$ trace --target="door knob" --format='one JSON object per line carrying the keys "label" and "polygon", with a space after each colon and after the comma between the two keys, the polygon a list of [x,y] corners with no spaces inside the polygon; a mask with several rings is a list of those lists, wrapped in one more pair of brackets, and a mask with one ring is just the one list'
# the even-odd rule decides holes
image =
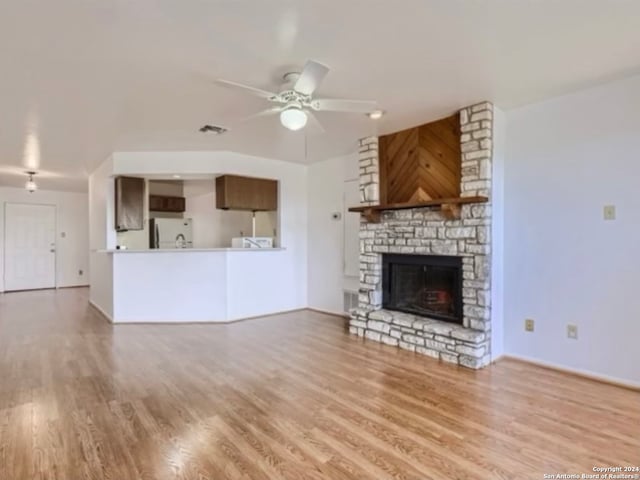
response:
{"label": "door knob", "polygon": [[51,253],[55,253],[55,249],[50,249],[50,251]]}

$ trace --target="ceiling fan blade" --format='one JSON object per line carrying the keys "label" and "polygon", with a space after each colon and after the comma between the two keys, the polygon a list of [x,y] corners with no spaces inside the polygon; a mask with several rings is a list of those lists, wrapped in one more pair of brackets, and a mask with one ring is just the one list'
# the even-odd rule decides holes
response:
{"label": "ceiling fan blade", "polygon": [[319,134],[325,133],[325,130],[320,122],[316,116],[313,112],[309,110],[305,110],[308,120],[307,127],[314,131],[313,133],[321,133]]}
{"label": "ceiling fan blade", "polygon": [[270,108],[240,119],[236,124],[245,123],[252,120],[274,114],[280,113],[284,108],[283,106],[277,106]]}
{"label": "ceiling fan blade", "polygon": [[222,86],[240,90],[253,95],[270,100],[274,99],[278,94],[260,89],[235,82],[222,79],[216,79],[215,82]]}
{"label": "ceiling fan blade", "polygon": [[329,71],[329,67],[313,60],[308,60],[294,86],[294,90],[304,95],[311,95],[318,87]]}
{"label": "ceiling fan blade", "polygon": [[311,107],[317,111],[330,111],[343,112],[364,113],[362,114],[370,113],[377,109],[377,102],[373,101],[357,100],[329,99],[316,99],[311,102]]}

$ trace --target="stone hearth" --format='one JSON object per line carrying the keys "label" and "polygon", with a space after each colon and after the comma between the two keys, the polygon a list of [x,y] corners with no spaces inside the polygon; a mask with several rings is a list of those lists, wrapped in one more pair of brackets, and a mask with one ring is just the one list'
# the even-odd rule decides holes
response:
{"label": "stone hearth", "polygon": [[[490,304],[491,288],[491,204],[490,203],[462,205],[460,219],[449,220],[436,208],[418,208],[383,212],[379,223],[369,223],[361,217],[360,238],[360,274],[359,307],[351,313],[350,332],[370,339],[472,368],[480,368],[490,363],[491,308]],[[463,292],[463,324],[459,325],[382,308],[382,253],[462,256]],[[463,197],[482,195],[491,198],[493,115],[492,105],[486,102],[460,110],[462,164],[461,193]],[[376,205],[379,201],[379,188],[378,141],[375,136],[360,140],[360,191],[362,205]]]}

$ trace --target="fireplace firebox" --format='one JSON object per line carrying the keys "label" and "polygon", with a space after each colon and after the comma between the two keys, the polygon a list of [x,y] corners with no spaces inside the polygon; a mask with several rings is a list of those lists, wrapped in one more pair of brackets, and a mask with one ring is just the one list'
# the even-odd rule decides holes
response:
{"label": "fireplace firebox", "polygon": [[419,315],[459,324],[463,324],[462,303],[462,257],[426,255],[392,254],[383,254],[383,308]]}

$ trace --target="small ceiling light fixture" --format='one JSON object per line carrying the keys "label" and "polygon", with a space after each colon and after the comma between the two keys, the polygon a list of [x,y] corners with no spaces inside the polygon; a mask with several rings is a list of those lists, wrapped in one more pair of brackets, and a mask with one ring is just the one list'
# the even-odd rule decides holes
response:
{"label": "small ceiling light fixture", "polygon": [[376,110],[367,114],[367,116],[371,119],[376,120],[381,119],[385,112],[382,110]]}
{"label": "small ceiling light fixture", "polygon": [[29,172],[26,172],[28,176],[28,180],[25,184],[25,189],[31,193],[35,192],[38,188],[36,183],[33,178],[34,175],[36,175],[36,172],[32,171],[27,171]]}
{"label": "small ceiling light fixture", "polygon": [[280,113],[280,120],[282,125],[289,130],[296,131],[304,128],[307,123],[307,114],[300,108],[296,106],[292,106],[287,108]]}

